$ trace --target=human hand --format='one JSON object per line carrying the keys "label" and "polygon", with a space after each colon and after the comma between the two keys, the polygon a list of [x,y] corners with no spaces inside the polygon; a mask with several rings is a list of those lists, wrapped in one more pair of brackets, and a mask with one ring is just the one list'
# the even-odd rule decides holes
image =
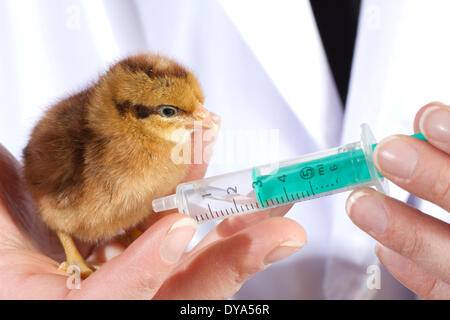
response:
{"label": "human hand", "polygon": [[[86,260],[101,267],[82,283],[78,290],[68,288],[73,286],[66,273],[58,269],[59,261],[63,261],[63,251],[55,235],[42,223],[29,195],[24,189],[20,173],[20,165],[9,152],[0,145],[0,299],[151,299],[219,299],[231,297],[246,280],[272,263],[292,254],[306,242],[306,235],[302,227],[292,220],[280,217],[291,207],[279,208],[224,220],[215,228],[190,252],[183,253],[196,229],[195,220],[178,213],[162,215],[146,224],[146,231],[127,248],[115,240],[99,246],[86,245],[79,247]],[[206,164],[193,166],[188,180],[201,178],[206,170]]]}
{"label": "human hand", "polygon": [[[424,299],[450,299],[450,224],[434,218],[406,204],[367,188],[354,191],[347,200],[347,212],[354,223],[381,243],[376,246],[376,253],[381,262],[400,282]],[[450,108],[440,103],[432,103],[424,107],[417,113],[414,124],[414,132],[423,132],[429,143],[406,136],[393,136],[382,141],[376,148],[373,155],[376,168],[384,176],[404,189],[419,197],[432,202],[446,210],[450,211]]]}

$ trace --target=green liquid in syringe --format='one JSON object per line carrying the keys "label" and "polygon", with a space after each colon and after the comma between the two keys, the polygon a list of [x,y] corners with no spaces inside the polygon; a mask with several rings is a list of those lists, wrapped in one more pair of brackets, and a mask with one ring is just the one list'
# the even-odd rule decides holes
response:
{"label": "green liquid in syringe", "polygon": [[371,179],[363,151],[363,149],[340,153],[335,155],[280,168],[275,175],[267,175],[257,176],[254,170],[253,186],[258,199],[259,204],[263,207],[271,206],[286,202],[296,201],[332,191],[338,189],[369,182]]}
{"label": "green liquid in syringe", "polygon": [[[307,198],[316,197],[342,189],[348,190],[355,186],[362,185],[373,180],[370,174],[363,149],[357,149],[338,153],[333,155],[280,168],[276,173],[267,175],[259,175],[256,169],[253,170],[253,187],[259,203],[262,208],[273,206],[289,202],[302,200]],[[426,141],[425,137],[421,133],[411,136]],[[372,149],[376,148],[376,144],[372,144]],[[383,176],[378,173],[379,177]]]}

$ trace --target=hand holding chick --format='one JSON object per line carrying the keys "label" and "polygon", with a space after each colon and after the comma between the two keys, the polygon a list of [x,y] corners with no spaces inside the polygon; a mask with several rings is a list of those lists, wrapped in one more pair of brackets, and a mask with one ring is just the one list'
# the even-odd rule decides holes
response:
{"label": "hand holding chick", "polygon": [[91,87],[64,100],[49,109],[33,130],[30,141],[24,150],[24,173],[27,187],[37,204],[41,215],[46,224],[56,232],[65,250],[68,265],[77,265],[85,278],[92,272],[79,253],[72,237],[94,243],[113,237],[123,230],[135,232],[133,228],[151,214],[151,200],[168,194],[187,175],[189,164],[178,164],[171,160],[171,151],[176,144],[190,143],[189,135],[194,127],[194,121],[200,121],[207,128],[213,128],[215,124],[210,114],[203,106],[203,94],[195,77],[186,69],[174,61],[161,56],[148,54],[127,58],[114,65]]}
{"label": "hand holding chick", "polygon": [[[83,247],[82,253],[88,260],[103,265],[100,269],[80,283],[57,268],[61,249],[57,241],[42,223],[33,206],[33,202],[24,187],[20,172],[20,165],[0,144],[0,299],[207,299],[229,298],[254,274],[266,268],[269,264],[294,252],[296,248],[293,244],[305,242],[305,233],[293,220],[269,216],[282,216],[290,207],[282,207],[271,210],[224,220],[188,253],[183,253],[195,227],[183,219],[191,219],[184,215],[172,214],[165,216],[153,224],[135,241],[127,248],[112,240],[99,246]],[[191,167],[187,180],[201,179],[206,168],[205,164]]]}

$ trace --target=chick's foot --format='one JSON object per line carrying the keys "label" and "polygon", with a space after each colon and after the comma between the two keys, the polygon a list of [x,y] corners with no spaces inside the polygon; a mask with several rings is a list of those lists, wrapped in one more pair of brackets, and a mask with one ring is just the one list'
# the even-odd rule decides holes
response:
{"label": "chick's foot", "polygon": [[[82,279],[86,278],[94,272],[86,263],[84,259],[79,252],[71,236],[62,232],[56,232],[59,238],[64,249],[66,256],[66,261],[62,263],[59,267],[59,269],[63,270],[71,274],[75,273],[75,274],[79,271]],[[79,270],[75,268],[70,266],[76,266]]]}

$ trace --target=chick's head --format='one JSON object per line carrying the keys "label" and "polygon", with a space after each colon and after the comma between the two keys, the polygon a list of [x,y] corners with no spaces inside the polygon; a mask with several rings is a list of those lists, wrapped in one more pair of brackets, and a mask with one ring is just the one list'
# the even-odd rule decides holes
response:
{"label": "chick's head", "polygon": [[203,106],[204,98],[199,83],[191,72],[174,61],[158,55],[145,54],[126,58],[115,65],[101,78],[93,95],[93,100],[91,104],[91,111],[88,116],[92,122],[109,134],[121,134],[125,131],[139,137],[176,143],[183,139],[194,130],[194,124],[209,128],[216,127],[211,115]]}

